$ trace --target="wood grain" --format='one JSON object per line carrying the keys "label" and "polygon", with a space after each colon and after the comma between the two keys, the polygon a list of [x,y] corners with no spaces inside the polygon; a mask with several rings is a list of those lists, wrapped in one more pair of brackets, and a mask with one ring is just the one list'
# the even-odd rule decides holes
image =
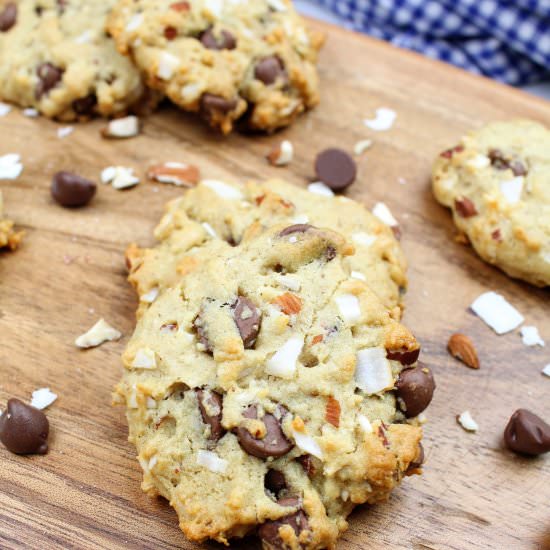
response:
{"label": "wood grain", "polygon": [[[403,225],[403,244],[411,265],[406,321],[423,343],[423,356],[436,373],[438,387],[425,431],[426,475],[407,479],[386,505],[356,510],[339,546],[343,549],[503,549],[550,548],[550,458],[524,459],[501,449],[501,433],[511,412],[522,405],[550,419],[550,382],[539,372],[550,360],[548,351],[524,347],[517,333],[499,337],[468,311],[469,303],[483,291],[497,289],[516,306],[550,343],[550,293],[510,279],[478,259],[471,249],[453,242],[454,229],[448,212],[434,202],[429,185],[430,164],[435,154],[454,143],[465,131],[491,120],[527,116],[550,125],[550,108],[547,102],[367,38],[322,25],[330,36],[321,59],[322,105],[289,129],[272,137],[217,136],[191,117],[168,107],[144,121],[143,135],[127,141],[104,141],[99,136],[100,121],[79,125],[71,136],[59,141],[53,121],[25,118],[16,110],[0,120],[0,154],[15,152],[22,154],[25,170],[17,181],[0,181],[7,211],[28,234],[20,251],[0,257],[0,403],[12,395],[27,399],[35,388],[49,385],[60,397],[47,413],[52,426],[51,451],[46,457],[17,457],[0,448],[0,547],[42,549],[197,548],[180,534],[175,515],[164,501],[150,499],[140,492],[140,470],[128,442],[123,410],[110,407],[110,391],[121,372],[119,357],[133,328],[136,301],[125,279],[123,252],[129,241],[152,245],[152,230],[167,200],[181,194],[180,188],[144,183],[124,193],[102,185],[90,208],[74,211],[55,206],[48,193],[53,172],[65,168],[97,180],[101,167],[117,164],[134,167],[140,175],[152,161],[182,160],[200,165],[204,175],[234,181],[280,175],[302,186],[311,180],[314,155],[322,148],[337,145],[351,150],[356,141],[370,136],[375,144],[359,161],[359,178],[348,194],[371,207],[378,199],[386,202]],[[72,341],[102,316],[124,333],[123,340],[88,351],[78,351]],[[480,354],[481,370],[469,370],[448,355],[445,345],[450,334],[459,331],[472,337]],[[263,157],[283,136],[296,145],[296,159],[287,169],[273,168]],[[388,132],[372,133],[361,122],[382,105],[398,111],[396,125]],[[477,434],[466,433],[456,424],[455,415],[468,408],[481,427]],[[234,547],[256,547],[247,540]]]}

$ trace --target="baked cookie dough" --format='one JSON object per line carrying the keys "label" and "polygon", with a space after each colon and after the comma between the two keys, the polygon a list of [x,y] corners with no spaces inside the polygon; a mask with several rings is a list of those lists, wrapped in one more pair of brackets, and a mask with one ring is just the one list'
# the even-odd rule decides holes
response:
{"label": "baked cookie dough", "polygon": [[271,131],[289,124],[302,112],[318,103],[318,77],[316,67],[317,55],[323,41],[322,35],[307,28],[289,0],[192,0],[181,2],[170,0],[120,0],[110,17],[108,27],[122,53],[130,54],[143,73],[149,86],[162,92],[184,110],[198,112],[213,126],[229,133],[239,118],[250,128]]}
{"label": "baked cookie dough", "polygon": [[14,231],[14,222],[4,217],[3,212],[3,198],[1,190],[0,192],[0,250],[6,248],[13,251],[18,247],[23,237],[24,233],[23,231]]}
{"label": "baked cookie dough", "polygon": [[[279,180],[270,180],[263,183],[252,182],[242,186],[211,180],[205,180],[184,195],[168,204],[166,213],[155,230],[155,236],[160,242],[156,247],[143,250],[132,244],[127,251],[127,264],[130,272],[129,279],[140,297],[138,317],[165,288],[175,285],[179,279],[194,270],[197,265],[195,255],[205,245],[214,240],[220,249],[229,249],[240,244],[245,235],[277,223],[298,224],[310,224],[321,227],[327,227],[344,235],[355,249],[355,254],[345,257],[343,261],[351,277],[366,281],[386,307],[397,310],[393,314],[399,318],[403,294],[406,287],[406,262],[401,248],[390,229],[358,203],[342,196],[329,197],[317,194]],[[288,278],[288,287],[292,291],[292,278]]]}
{"label": "baked cookie dough", "polygon": [[486,261],[499,267],[510,276],[522,279],[540,287],[550,285],[550,131],[540,124],[525,120],[492,123],[464,137],[457,146],[444,152],[436,159],[433,170],[433,190],[438,201],[452,210],[455,224],[468,238],[479,255]]}
{"label": "baked cookie dough", "polygon": [[45,116],[67,121],[98,114],[107,116],[126,112],[129,108],[144,109],[148,101],[154,103],[154,98],[144,89],[139,72],[126,57],[119,54],[112,39],[105,32],[105,20],[116,0],[89,0],[85,2],[74,0],[21,0],[17,2],[0,0],[0,98],[18,105],[37,109]]}
{"label": "baked cookie dough", "polygon": [[238,247],[219,247],[213,240],[198,253],[196,267],[174,287],[165,291],[142,316],[124,354],[125,373],[115,393],[115,400],[126,405],[131,442],[135,444],[144,474],[142,488],[151,495],[163,495],[177,511],[182,531],[193,541],[211,538],[226,544],[230,538],[257,533],[266,549],[333,549],[337,536],[348,527],[346,518],[356,504],[383,501],[406,474],[417,472],[422,461],[421,430],[417,416],[430,402],[435,387],[430,370],[417,363],[419,345],[411,333],[393,318],[364,281],[350,277],[348,261],[355,247],[340,234],[327,229],[286,222],[247,232]]}

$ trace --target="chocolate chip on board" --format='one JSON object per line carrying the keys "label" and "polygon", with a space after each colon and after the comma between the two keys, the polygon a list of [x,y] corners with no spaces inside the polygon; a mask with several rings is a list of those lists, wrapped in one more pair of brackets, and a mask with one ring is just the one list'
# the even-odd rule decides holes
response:
{"label": "chocolate chip on board", "polygon": [[550,425],[533,413],[525,409],[518,409],[512,415],[504,431],[504,442],[509,449],[517,453],[527,455],[536,456],[550,451]]}
{"label": "chocolate chip on board", "polygon": [[209,441],[217,442],[224,435],[226,431],[222,425],[223,407],[223,397],[218,393],[213,391],[201,389],[196,389],[197,400],[202,419],[204,423],[210,426],[210,430]]}
{"label": "chocolate chip on board", "polygon": [[270,85],[276,82],[277,79],[282,76],[286,76],[286,72],[282,60],[276,56],[269,56],[263,58],[256,64],[254,72],[254,77],[266,85]]}
{"label": "chocolate chip on board", "polygon": [[37,68],[37,73],[39,80],[36,86],[35,93],[37,99],[41,99],[45,95],[49,93],[51,89],[55,88],[62,78],[64,70],[49,63],[42,63]]}
{"label": "chocolate chip on board", "polygon": [[404,413],[407,418],[415,417],[427,408],[432,399],[436,385],[431,371],[420,363],[417,367],[404,369],[400,374],[396,384],[397,396],[404,406]]}
{"label": "chocolate chip on board", "polygon": [[11,1],[10,3],[6,4],[4,8],[0,13],[0,32],[6,32],[12,28],[15,24],[17,19],[17,5]]}
{"label": "chocolate chip on board", "polygon": [[7,449],[16,454],[47,454],[48,448],[49,422],[45,415],[42,411],[24,403],[18,399],[13,398],[8,400],[7,408],[0,417],[0,439]]}
{"label": "chocolate chip on board", "polygon": [[55,173],[52,179],[51,189],[51,193],[56,202],[65,207],[81,207],[87,205],[94,195],[97,187],[95,183],[76,174],[65,171]]}
{"label": "chocolate chip on board", "polygon": [[357,174],[357,169],[355,161],[347,152],[337,148],[329,148],[318,154],[315,161],[315,170],[317,178],[334,191],[343,191],[354,182]]}
{"label": "chocolate chip on board", "polygon": [[[236,431],[239,442],[242,448],[249,454],[258,458],[279,457],[284,455],[290,451],[294,446],[286,437],[281,426],[281,420],[277,419],[273,414],[267,413],[260,419],[264,423],[266,431],[264,438],[257,438],[244,426],[239,427]],[[251,405],[243,414],[244,418],[253,419],[258,419],[257,405]]]}
{"label": "chocolate chip on board", "polygon": [[260,310],[256,307],[252,301],[245,297],[239,296],[233,307],[233,313],[234,319],[242,339],[245,349],[252,349],[254,346],[260,330],[262,317]]}
{"label": "chocolate chip on board", "polygon": [[[276,520],[267,521],[259,527],[258,534],[261,539],[269,549],[277,550],[287,548],[287,547],[279,535],[279,531],[280,527],[287,525],[291,526],[297,537],[303,531],[309,528],[307,517],[303,510],[301,509],[293,513]],[[281,506],[295,507],[301,504],[299,498],[290,496],[279,500],[278,503]]]}
{"label": "chocolate chip on board", "polygon": [[222,49],[232,50],[236,48],[237,43],[233,34],[226,30],[222,30],[218,33],[215,33],[213,29],[209,28],[200,35],[200,41],[207,49],[218,50],[224,50]]}

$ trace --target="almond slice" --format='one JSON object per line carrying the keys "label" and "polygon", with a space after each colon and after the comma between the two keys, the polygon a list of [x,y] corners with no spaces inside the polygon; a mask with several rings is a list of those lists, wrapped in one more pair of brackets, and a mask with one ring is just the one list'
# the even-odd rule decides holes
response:
{"label": "almond slice", "polygon": [[299,297],[294,294],[287,292],[273,299],[271,303],[275,305],[279,306],[282,312],[288,315],[296,314],[300,312],[302,307],[302,301]]}
{"label": "almond slice", "polygon": [[341,410],[341,407],[338,400],[331,396],[327,400],[325,416],[326,421],[338,429],[339,426]]}
{"label": "almond slice", "polygon": [[467,366],[474,369],[479,369],[480,365],[476,350],[472,341],[468,336],[458,333],[454,333],[450,338],[448,342],[448,349],[452,356],[462,361]]}
{"label": "almond slice", "polygon": [[289,164],[292,160],[294,151],[292,143],[287,140],[281,141],[281,143],[271,150],[267,156],[267,160],[274,166],[284,166]]}
{"label": "almond slice", "polygon": [[166,162],[166,163],[154,165],[149,168],[147,172],[147,177],[152,180],[162,183],[170,183],[179,186],[193,187],[200,181],[200,171],[196,166],[177,162]]}

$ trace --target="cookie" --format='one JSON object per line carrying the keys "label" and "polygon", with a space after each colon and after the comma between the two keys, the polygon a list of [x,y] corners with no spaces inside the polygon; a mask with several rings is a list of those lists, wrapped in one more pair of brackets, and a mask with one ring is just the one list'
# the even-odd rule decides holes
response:
{"label": "cookie", "polygon": [[318,78],[316,68],[317,55],[323,41],[322,35],[309,30],[288,0],[250,0],[246,1],[196,0],[177,2],[170,0],[121,0],[113,11],[108,27],[122,53],[130,54],[143,73],[149,86],[162,92],[184,110],[200,113],[210,124],[225,133],[230,132],[235,122],[240,119],[250,128],[269,131],[288,125],[302,112],[318,103]]}
{"label": "cookie", "polygon": [[145,89],[138,71],[127,58],[119,54],[112,39],[104,31],[106,17],[117,0],[90,0],[83,3],[75,0],[23,0],[16,2],[0,0],[0,98],[22,106],[35,108],[48,117],[68,121],[97,114],[108,116],[126,112],[129,108],[144,109],[149,101],[153,106],[155,99]]}
{"label": "cookie", "polygon": [[540,124],[525,120],[492,123],[464,137],[457,146],[444,152],[436,159],[433,170],[433,190],[438,201],[452,210],[454,221],[459,230],[465,234],[478,254],[486,261],[497,266],[512,277],[519,278],[541,287],[550,285],[550,131]]}
{"label": "cookie", "polygon": [[[181,197],[168,204],[166,213],[154,233],[160,244],[150,249],[140,249],[133,244],[127,251],[127,262],[130,272],[129,279],[140,297],[140,309],[138,315],[166,288],[171,286],[196,267],[195,252],[211,240],[217,240],[219,248],[226,249],[239,245],[246,233],[278,223],[323,226],[342,233],[355,247],[355,254],[344,259],[350,276],[366,281],[388,308],[397,308],[395,315],[399,317],[399,309],[406,286],[406,264],[402,250],[390,229],[358,203],[345,197],[326,197],[278,180],[270,180],[263,183],[251,182],[244,186],[232,185],[219,181],[205,180]],[[288,286],[292,291],[292,283],[289,277]]]}
{"label": "cookie", "polygon": [[[364,281],[350,277],[348,261],[355,247],[339,233],[311,225],[290,225],[286,223],[248,230],[238,247],[221,247],[215,239],[196,253],[196,266],[178,284],[162,293],[142,316],[124,354],[125,373],[115,393],[115,401],[126,405],[131,443],[135,444],[144,474],[142,487],[148,494],[165,496],[178,513],[181,530],[192,540],[201,541],[210,538],[227,544],[230,538],[257,533],[266,549],[332,549],[339,534],[347,528],[346,518],[356,504],[384,501],[406,474],[417,472],[422,462],[420,414],[429,404],[435,387],[431,371],[417,362],[420,346],[408,329],[395,320]],[[294,281],[289,291],[287,278]]]}
{"label": "cookie", "polygon": [[14,222],[8,218],[4,218],[3,213],[3,198],[1,190],[0,193],[0,249],[7,248],[14,251],[19,245],[23,237],[24,233],[23,231],[14,231]]}

